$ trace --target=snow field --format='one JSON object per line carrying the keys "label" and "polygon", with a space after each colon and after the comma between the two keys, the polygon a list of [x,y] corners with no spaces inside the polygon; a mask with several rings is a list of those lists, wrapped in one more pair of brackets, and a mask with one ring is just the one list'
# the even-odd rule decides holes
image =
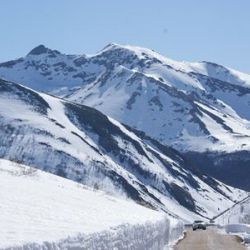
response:
{"label": "snow field", "polygon": [[183,224],[171,218],[160,212],[152,210],[136,204],[130,201],[118,199],[104,194],[103,192],[91,190],[91,189],[63,178],[34,169],[29,167],[5,160],[0,160],[0,197],[1,201],[0,208],[0,219],[1,223],[0,232],[0,249],[20,249],[25,250],[32,249],[103,249],[130,249],[139,250],[148,249],[157,250],[164,249],[165,246],[180,237],[183,231]]}
{"label": "snow field", "polygon": [[[99,189],[115,196],[127,197],[126,189],[116,185],[110,178],[104,175],[110,169],[124,178],[129,185],[131,185],[141,193],[143,199],[154,206],[178,217],[188,222],[199,219],[198,215],[182,206],[176,199],[172,199],[172,195],[168,193],[163,181],[170,184],[173,183],[181,187],[185,187],[192,196],[197,206],[201,207],[207,217],[212,217],[218,213],[218,209],[223,210],[233,205],[232,199],[237,201],[244,192],[229,187],[229,189],[223,185],[219,185],[221,189],[230,199],[217,192],[213,187],[206,184],[198,177],[192,176],[202,189],[197,189],[189,183],[189,171],[181,168],[181,164],[160,152],[155,146],[148,141],[144,142],[142,138],[129,130],[114,119],[109,117],[109,121],[117,127],[125,137],[131,138],[131,140],[123,140],[124,136],[114,136],[120,151],[123,154],[121,149],[126,149],[125,155],[130,159],[139,164],[141,170],[158,177],[147,182],[147,190],[160,200],[162,204],[157,203],[148,194],[144,189],[143,191],[138,183],[145,181],[141,175],[131,169],[129,164],[123,162],[112,154],[111,156],[106,153],[99,155],[98,150],[103,153],[103,149],[99,142],[99,136],[97,133],[81,127],[80,124],[72,122],[65,110],[67,102],[57,98],[42,93],[34,92],[48,104],[47,116],[41,114],[31,105],[28,104],[17,96],[16,89],[7,93],[1,92],[0,107],[3,107],[0,112],[3,117],[1,125],[4,129],[10,125],[16,128],[12,135],[13,140],[11,143],[6,133],[6,129],[0,130],[0,135],[3,147],[0,148],[0,153],[2,158],[25,160],[26,165],[33,166],[63,176],[91,187],[95,186]],[[106,170],[102,177],[99,176],[100,165],[98,166],[97,162],[104,163]],[[139,144],[147,157],[144,157],[131,142],[133,140]],[[188,178],[183,179],[178,179],[172,172],[173,169],[176,174],[180,173]],[[170,164],[171,168],[167,169],[161,159]],[[74,161],[71,157],[82,163],[81,167]],[[27,88],[19,85],[26,92]],[[79,181],[79,177],[84,177],[84,180]],[[64,171],[60,172],[62,164]],[[6,83],[7,85],[11,84],[16,85],[13,83]],[[205,193],[201,190],[207,190]]]}

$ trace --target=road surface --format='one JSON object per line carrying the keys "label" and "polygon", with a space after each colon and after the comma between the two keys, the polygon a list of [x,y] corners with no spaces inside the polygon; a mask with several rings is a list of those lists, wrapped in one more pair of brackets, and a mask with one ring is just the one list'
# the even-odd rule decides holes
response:
{"label": "road surface", "polygon": [[188,229],[185,238],[178,243],[174,248],[174,250],[245,250],[247,249],[243,244],[242,246],[241,241],[239,237],[235,236],[220,234],[215,228],[213,229],[209,228],[206,230],[200,230],[192,231],[192,229]]}

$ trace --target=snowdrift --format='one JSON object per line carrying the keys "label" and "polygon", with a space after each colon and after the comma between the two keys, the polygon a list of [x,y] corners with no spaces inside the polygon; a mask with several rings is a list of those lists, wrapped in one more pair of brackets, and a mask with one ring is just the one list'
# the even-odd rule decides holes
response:
{"label": "snowdrift", "polygon": [[107,195],[102,192],[90,189],[84,186],[51,174],[6,160],[0,160],[0,196],[1,200],[0,213],[0,219],[1,223],[0,232],[0,249],[95,249],[152,249],[159,250],[164,248],[173,241],[180,237],[183,231],[183,224],[175,219],[168,217],[164,214],[138,205],[130,201],[118,199]]}

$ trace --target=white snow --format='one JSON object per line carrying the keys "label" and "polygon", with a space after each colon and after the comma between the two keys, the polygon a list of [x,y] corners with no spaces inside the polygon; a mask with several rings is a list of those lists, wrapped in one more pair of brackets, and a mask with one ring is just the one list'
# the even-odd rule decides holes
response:
{"label": "white snow", "polygon": [[183,224],[171,218],[167,218],[165,214],[140,206],[130,201],[118,199],[107,195],[99,191],[95,191],[84,186],[62,178],[29,167],[5,160],[0,160],[0,197],[1,201],[0,208],[0,219],[1,223],[0,232],[0,249],[74,249],[153,249],[158,250],[163,249],[165,245],[177,239],[183,233]]}
{"label": "white snow", "polygon": [[231,224],[250,224],[250,198],[248,195],[243,201],[236,204],[230,209],[226,212],[216,219],[216,222],[222,225]]}
{"label": "white snow", "polygon": [[225,226],[226,232],[228,233],[232,233],[245,232],[249,234],[250,234],[250,225],[244,224],[229,224]]}
{"label": "white snow", "polygon": [[[49,91],[70,100],[90,106],[123,123],[142,131],[165,144],[170,145],[181,151],[192,150],[205,152],[207,150],[231,152],[241,150],[249,150],[250,106],[249,97],[250,75],[214,63],[206,62],[193,63],[189,62],[180,62],[169,59],[152,50],[135,46],[112,43],[96,54],[87,56],[81,55],[67,55],[59,53],[51,59],[48,54],[34,55],[28,55],[11,67],[0,66],[0,76],[17,82],[21,82],[39,90]],[[190,100],[190,93],[194,93],[204,105],[217,109],[221,116],[230,114],[231,118],[224,119],[236,133],[229,133],[212,118],[206,117],[198,119],[207,126],[210,134],[204,133],[197,123],[192,104],[187,100]],[[223,85],[214,86],[213,80],[210,84],[207,83],[213,78],[222,81]],[[209,77],[208,81],[198,77],[197,73]],[[214,143],[211,137],[219,139],[219,143]],[[151,101],[156,97],[159,103]],[[109,66],[113,62],[114,66],[111,70]],[[133,93],[138,93],[132,99]],[[164,85],[169,90],[164,90]],[[159,82],[163,85],[158,87]],[[131,103],[129,108],[128,101]]]}
{"label": "white snow", "polygon": [[[79,176],[86,178],[80,181],[89,186],[94,186],[97,184],[100,189],[110,194],[120,197],[126,197],[126,192],[119,186],[114,185],[110,178],[106,177],[100,177],[97,169],[94,168],[93,160],[104,163],[102,168],[113,171],[126,180],[126,182],[140,192],[143,199],[154,206],[186,221],[192,221],[199,216],[193,212],[181,206],[179,202],[173,198],[164,185],[163,181],[169,184],[173,183],[186,190],[191,194],[197,207],[201,208],[201,214],[207,217],[214,217],[220,211],[225,209],[233,204],[233,200],[238,200],[244,193],[236,189],[222,185],[220,187],[230,199],[221,194],[206,184],[200,179],[193,176],[195,180],[200,188],[193,187],[188,181],[190,172],[181,168],[176,161],[166,156],[148,142],[148,144],[111,117],[107,118],[127,136],[139,144],[146,157],[139,153],[132,143],[121,138],[124,138],[114,135],[113,137],[117,142],[120,148],[125,150],[124,154],[138,164],[141,170],[156,178],[144,180],[142,176],[133,169],[130,164],[126,162],[122,162],[113,155],[104,154],[100,155],[93,148],[103,152],[98,142],[98,136],[87,130],[81,129],[71,122],[65,112],[65,103],[62,99],[43,94],[37,92],[50,107],[47,111],[48,115],[42,115],[34,110],[33,106],[19,100],[19,97],[14,94],[16,92],[5,94],[1,92],[0,104],[1,126],[5,127],[8,125],[20,128],[13,133],[13,140],[6,152],[6,147],[0,148],[0,152],[6,159],[15,159],[28,153],[32,160],[26,164],[47,170],[46,171],[57,173],[57,166],[62,164],[61,158],[66,160],[67,164],[64,168],[69,179],[79,181]],[[140,185],[144,185],[151,193],[162,202],[158,203],[150,197],[146,191],[142,190]],[[72,156],[84,165],[80,167],[73,162],[69,162],[65,155]],[[158,155],[169,164],[169,170],[153,153]],[[182,178],[178,178],[170,171],[171,169],[183,176],[187,176],[187,180]],[[37,129],[48,132],[52,137],[44,133],[35,134],[32,129]],[[51,147],[48,151],[40,147],[38,143],[44,143]],[[8,145],[9,141],[3,132],[2,141],[3,145]],[[63,154],[55,156],[54,150],[59,150]],[[73,134],[73,132],[84,138],[85,142]],[[61,142],[60,138],[66,139],[69,143]],[[57,123],[63,125],[58,127]]]}
{"label": "white snow", "polygon": [[250,243],[250,225],[244,224],[229,224],[224,226],[226,233],[231,234],[237,235],[241,237],[243,240],[245,244],[249,245]]}
{"label": "white snow", "polygon": [[216,220],[217,223],[219,223],[224,226],[226,233],[238,235],[239,236],[243,239],[244,243],[250,246],[250,199],[248,196],[248,198],[236,205],[231,209]]}
{"label": "white snow", "polygon": [[187,63],[186,67],[187,71],[192,71],[196,72],[218,79],[222,81],[228,82],[233,84],[250,88],[250,75],[246,74],[230,68],[228,67],[224,67],[224,66],[208,62],[201,62],[197,63]]}

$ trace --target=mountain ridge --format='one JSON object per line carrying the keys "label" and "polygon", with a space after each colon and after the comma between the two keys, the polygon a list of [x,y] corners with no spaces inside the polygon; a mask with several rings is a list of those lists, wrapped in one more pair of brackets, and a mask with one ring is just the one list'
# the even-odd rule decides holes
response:
{"label": "mountain ridge", "polygon": [[[13,61],[0,65],[0,76],[15,82],[19,82],[34,89],[43,91],[63,98],[69,101],[90,106],[132,128],[143,132],[148,136],[166,146],[170,146],[183,153],[192,161],[192,165],[202,169],[207,173],[229,184],[249,190],[247,183],[249,172],[245,166],[250,160],[250,110],[250,76],[215,63],[205,62],[198,63],[176,62],[148,49],[126,45],[120,45],[112,43],[108,45],[94,55],[66,55],[61,53],[52,58],[47,54],[33,55]],[[210,157],[207,164],[199,164],[206,156]],[[233,178],[236,172],[241,173],[241,177]],[[228,164],[227,158],[231,159],[232,164]],[[241,182],[246,184],[242,187]]]}
{"label": "mountain ridge", "polygon": [[245,193],[227,186],[205,174],[189,168],[181,154],[138,132],[134,133],[133,129],[124,126],[113,119],[92,108],[31,90],[15,83],[0,80],[0,136],[1,140],[0,157],[25,164],[75,181],[105,191],[114,195],[127,197],[139,203],[153,208],[162,210],[171,215],[189,221],[199,216],[208,217],[214,216],[218,210],[222,210],[231,205]]}

